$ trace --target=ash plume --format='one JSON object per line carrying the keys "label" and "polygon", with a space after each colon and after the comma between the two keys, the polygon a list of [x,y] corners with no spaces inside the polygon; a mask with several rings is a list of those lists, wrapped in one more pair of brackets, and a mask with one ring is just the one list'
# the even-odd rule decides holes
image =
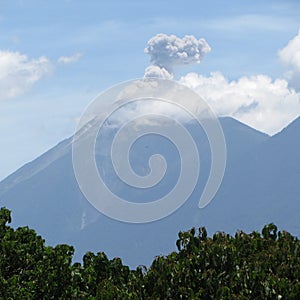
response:
{"label": "ash plume", "polygon": [[191,35],[187,35],[182,38],[180,38],[174,35],[169,35],[161,33],[153,37],[148,41],[147,46],[144,50],[145,53],[149,55],[152,65],[147,68],[145,72],[145,77],[156,77],[172,79],[173,77],[173,71],[176,66],[197,64],[201,62],[206,53],[210,52],[211,49],[207,42],[202,38],[198,39]]}

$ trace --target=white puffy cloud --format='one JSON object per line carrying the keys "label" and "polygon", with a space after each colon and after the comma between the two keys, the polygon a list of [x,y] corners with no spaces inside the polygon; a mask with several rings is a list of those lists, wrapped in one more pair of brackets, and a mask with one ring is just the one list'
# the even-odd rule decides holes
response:
{"label": "white puffy cloud", "polygon": [[180,79],[180,82],[193,89],[203,97],[215,112],[219,116],[231,116],[256,129],[271,134],[276,133],[288,124],[300,114],[300,94],[288,87],[288,82],[283,79],[279,79],[273,80],[269,77],[265,75],[259,75],[248,77],[242,77],[236,81],[228,81],[221,72],[216,72],[207,77],[194,73],[190,73]]}
{"label": "white puffy cloud", "polygon": [[51,62],[45,57],[40,57],[36,59],[30,59],[25,55],[18,52],[4,51],[0,51],[0,100],[2,100],[18,96],[26,91],[35,83],[48,73],[51,72],[52,66]]}
{"label": "white puffy cloud", "polygon": [[294,87],[296,90],[300,91],[300,29],[298,33],[294,38],[290,40],[286,46],[282,49],[278,51],[278,55],[282,63],[287,67],[287,71],[285,74],[285,76],[289,82],[290,86]]}
{"label": "white puffy cloud", "polygon": [[279,57],[282,62],[292,69],[296,70],[296,71],[300,72],[300,29],[298,33],[294,38],[290,40],[286,46],[278,52]]}
{"label": "white puffy cloud", "polygon": [[63,56],[59,57],[57,61],[58,63],[67,64],[74,63],[78,61],[82,56],[82,54],[80,53],[75,53],[75,54],[68,56]]}
{"label": "white puffy cloud", "polygon": [[[200,63],[206,53],[208,53],[211,49],[207,42],[203,38],[197,39],[191,35],[184,36],[182,39],[174,35],[169,35],[161,33],[153,37],[148,41],[147,46],[144,50],[146,54],[150,55],[150,60],[153,66],[150,66],[150,71],[147,67],[147,74],[144,76],[147,77],[149,73],[159,75],[165,75],[169,76],[166,71],[173,76],[173,70],[175,66],[182,65],[189,65],[197,63]],[[159,68],[164,69],[159,72]],[[156,66],[156,68],[152,67]]]}

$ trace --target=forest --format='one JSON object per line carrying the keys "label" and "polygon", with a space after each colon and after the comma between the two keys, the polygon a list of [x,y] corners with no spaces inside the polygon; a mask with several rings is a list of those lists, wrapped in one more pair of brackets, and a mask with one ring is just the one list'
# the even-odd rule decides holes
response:
{"label": "forest", "polygon": [[178,251],[173,252],[166,256],[158,256],[154,258],[150,267],[140,266],[133,270],[123,264],[120,258],[109,259],[104,252],[93,253],[89,252],[84,255],[81,263],[73,262],[74,247],[70,245],[47,246],[44,239],[33,230],[27,227],[20,227],[16,229],[9,225],[11,221],[11,211],[1,207],[0,214],[0,299],[167,299],[292,299],[296,300],[300,299],[300,243],[298,238],[283,230],[279,232],[275,224],[268,224],[259,232],[246,233],[241,231],[232,236],[223,232],[218,232],[209,237],[205,228],[192,229],[186,232],[179,232],[176,244]]}

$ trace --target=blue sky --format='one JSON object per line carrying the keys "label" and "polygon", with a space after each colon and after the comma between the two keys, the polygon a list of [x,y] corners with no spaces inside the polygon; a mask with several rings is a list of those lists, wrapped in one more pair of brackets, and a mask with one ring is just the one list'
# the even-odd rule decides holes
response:
{"label": "blue sky", "polygon": [[[149,58],[144,52],[148,40],[159,33],[173,34],[177,36],[192,35],[198,38],[205,38],[212,49],[201,63],[187,68],[179,68],[175,74],[175,79],[194,73],[209,77],[211,73],[218,71],[229,83],[245,76],[265,75],[272,79],[285,78],[290,70],[279,58],[278,51],[286,46],[288,42],[296,36],[300,27],[300,5],[299,1],[179,1],[143,1],[139,0],[115,1],[31,1],[0,1],[0,51],[3,55],[0,65],[0,132],[1,139],[0,180],[25,163],[35,158],[42,153],[73,133],[76,123],[85,106],[101,91],[121,81],[142,77],[145,69],[150,64]],[[11,70],[19,64],[26,65],[28,76],[19,71]],[[16,53],[27,56],[20,62]],[[255,125],[249,117],[243,119],[251,125]],[[277,127],[265,128],[274,134]],[[263,124],[258,124],[257,129],[264,129]],[[236,89],[241,88],[241,84],[237,84]],[[12,89],[17,85],[19,90]]]}

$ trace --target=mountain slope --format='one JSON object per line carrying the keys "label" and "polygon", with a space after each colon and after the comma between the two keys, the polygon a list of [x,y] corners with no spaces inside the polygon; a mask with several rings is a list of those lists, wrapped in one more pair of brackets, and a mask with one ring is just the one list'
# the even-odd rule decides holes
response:
{"label": "mountain slope", "polygon": [[[187,229],[193,226],[206,226],[209,232],[220,230],[233,232],[238,229],[255,230],[267,222],[276,222],[279,226],[290,230],[295,234],[300,235],[297,218],[299,209],[298,201],[300,176],[299,168],[300,138],[299,140],[300,119],[295,120],[290,126],[275,136],[269,137],[231,118],[222,118],[221,122],[226,139],[228,154],[226,173],[220,190],[213,201],[205,209],[198,209],[197,206],[210,166],[208,143],[202,130],[192,124],[189,128],[193,135],[198,135],[202,150],[201,157],[204,161],[201,166],[201,175],[197,187],[189,200],[178,210],[166,218],[156,222],[145,224],[128,224],[113,220],[96,211],[83,196],[79,189],[73,173],[71,151],[71,139],[67,139],[37,159],[23,167],[0,183],[0,205],[9,207],[13,212],[14,226],[29,225],[36,229],[50,244],[61,243],[75,244],[77,260],[88,250],[97,251],[104,251],[111,257],[118,256],[123,258],[125,263],[134,266],[140,263],[147,264],[157,255],[167,253],[175,248],[174,244],[178,231]],[[159,149],[168,152],[162,142],[149,139],[145,142],[150,152]],[[178,165],[173,164],[165,187],[174,181]],[[137,155],[141,149],[145,150],[145,143],[136,148],[136,168],[142,167],[141,157]],[[98,166],[105,162],[105,157],[98,153],[97,158]],[[131,199],[131,193],[121,187],[119,191]],[[141,195],[132,201],[139,201]],[[114,182],[114,178],[107,178]]]}

